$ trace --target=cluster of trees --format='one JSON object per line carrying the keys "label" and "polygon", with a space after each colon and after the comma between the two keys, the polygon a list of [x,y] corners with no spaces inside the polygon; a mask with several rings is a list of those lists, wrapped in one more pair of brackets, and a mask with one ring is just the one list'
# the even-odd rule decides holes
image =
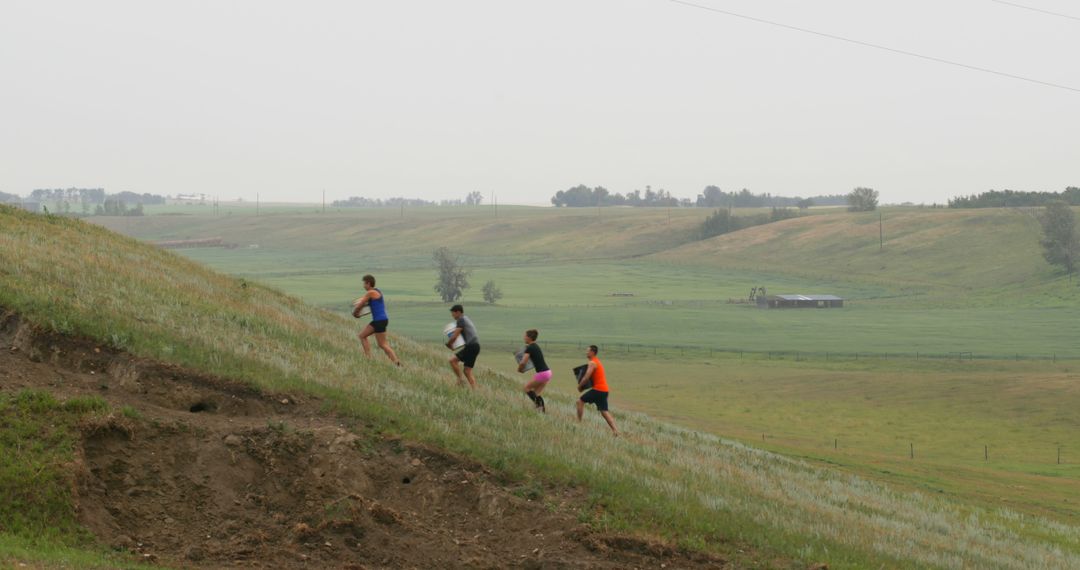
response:
{"label": "cluster of trees", "polygon": [[[143,215],[143,205],[164,204],[166,200],[164,196],[147,193],[142,194],[126,191],[108,195],[103,188],[73,188],[34,189],[30,194],[29,198],[44,205],[46,210],[51,203],[54,213],[71,213],[74,207],[78,207],[83,215]],[[138,204],[135,208],[128,209],[127,204]]]}
{"label": "cluster of trees", "polygon": [[166,197],[164,196],[148,193],[139,194],[134,192],[127,191],[123,191],[118,193],[108,195],[107,198],[122,201],[130,204],[132,203],[140,205],[164,205],[166,202]]}
{"label": "cluster of trees", "polygon": [[470,272],[461,266],[458,256],[454,254],[446,247],[440,247],[433,252],[433,258],[439,276],[434,288],[444,302],[453,302],[461,299],[465,289],[469,288],[468,277]]}
{"label": "cluster of trees", "polygon": [[551,203],[556,206],[577,207],[618,206],[653,207],[707,207],[711,208],[754,207],[797,207],[804,209],[814,205],[844,205],[847,197],[843,195],[829,195],[815,196],[810,198],[774,196],[767,193],[755,194],[746,189],[736,192],[727,192],[714,185],[707,186],[695,201],[684,198],[676,198],[663,189],[655,191],[648,185],[643,193],[640,189],[625,195],[618,193],[612,193],[602,186],[591,188],[584,185],[579,185],[569,189],[557,192],[551,199]]}
{"label": "cluster of trees", "polygon": [[706,187],[696,200],[696,207],[743,207],[747,208],[758,207],[797,207],[801,209],[805,209],[815,205],[842,205],[846,203],[846,195],[823,195],[806,198],[797,197],[775,196],[768,193],[755,194],[746,189],[736,192],[726,192],[716,186],[711,185]]}
{"label": "cluster of trees", "polygon": [[1075,215],[1068,203],[1059,200],[1050,203],[1046,206],[1040,218],[1044,236],[1040,243],[1043,247],[1044,257],[1050,264],[1060,266],[1071,276],[1080,262],[1080,237],[1077,233]]}
{"label": "cluster of trees", "polygon": [[1042,207],[1056,201],[1061,201],[1070,205],[1080,205],[1080,187],[1068,187],[1062,192],[1036,192],[1005,190],[1001,191],[993,190],[964,197],[953,198],[948,201],[948,207],[953,208],[1023,207]]}
{"label": "cluster of trees", "polygon": [[474,206],[478,206],[482,204],[483,198],[481,192],[477,191],[473,191],[468,194],[465,199],[465,205]]}
{"label": "cluster of trees", "polygon": [[339,200],[332,202],[332,207],[368,207],[372,208],[385,207],[396,207],[407,206],[411,207],[422,206],[434,206],[439,204],[437,202],[414,198],[397,197],[385,199],[372,199],[364,197],[353,196],[345,200]]}
{"label": "cluster of trees", "polygon": [[701,240],[751,227],[797,217],[799,216],[798,212],[784,207],[773,207],[770,212],[748,216],[733,216],[730,209],[719,209],[705,219],[701,228]]}
{"label": "cluster of trees", "polygon": [[655,191],[650,186],[646,186],[644,194],[639,189],[625,195],[618,193],[612,194],[605,188],[601,186],[590,188],[584,185],[579,185],[564,191],[558,191],[551,199],[551,204],[561,207],[623,206],[652,207],[693,206],[688,199],[679,200],[662,189]]}
{"label": "cluster of trees", "polygon": [[21,197],[17,195],[7,193],[0,191],[0,203],[13,203],[17,204],[21,202]]}
{"label": "cluster of trees", "polygon": [[[461,299],[465,291],[469,286],[468,278],[470,271],[463,268],[458,256],[445,247],[440,247],[432,253],[438,276],[434,289],[445,303],[454,302]],[[493,280],[488,280],[482,288],[482,294],[485,302],[493,304],[503,297],[502,291],[498,288]]]}
{"label": "cluster of trees", "polygon": [[133,208],[128,208],[124,200],[109,198],[102,204],[100,204],[95,207],[94,215],[103,216],[144,216],[143,204],[139,203]]}
{"label": "cluster of trees", "polygon": [[332,207],[367,207],[371,208],[388,207],[400,207],[443,206],[480,205],[483,199],[480,191],[472,191],[464,199],[442,200],[437,202],[414,198],[395,197],[386,199],[370,198],[355,196],[350,197],[346,200],[338,200],[331,203]]}
{"label": "cluster of trees", "polygon": [[849,211],[857,212],[870,211],[875,210],[878,204],[878,192],[871,188],[861,187],[857,187],[846,196]]}

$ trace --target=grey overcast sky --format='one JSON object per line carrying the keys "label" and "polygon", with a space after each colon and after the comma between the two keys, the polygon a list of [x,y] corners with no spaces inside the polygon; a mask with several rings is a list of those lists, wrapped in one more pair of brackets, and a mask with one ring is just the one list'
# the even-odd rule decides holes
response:
{"label": "grey overcast sky", "polygon": [[[0,5],[0,191],[25,195],[35,188],[91,187],[161,194],[204,193],[226,200],[313,201],[353,196],[452,199],[477,189],[502,203],[546,204],[555,192],[582,183],[624,193],[650,185],[692,199],[707,185],[792,196],[845,193],[857,186],[874,187],[884,202],[942,203],[950,197],[995,189],[1059,191],[1080,184],[1080,91],[1055,88],[811,35],[663,0],[419,0],[282,2],[265,0],[99,1],[4,0]],[[1028,9],[992,0],[795,1],[693,0],[699,5],[1080,89],[1080,4],[1074,0],[1017,0]]]}

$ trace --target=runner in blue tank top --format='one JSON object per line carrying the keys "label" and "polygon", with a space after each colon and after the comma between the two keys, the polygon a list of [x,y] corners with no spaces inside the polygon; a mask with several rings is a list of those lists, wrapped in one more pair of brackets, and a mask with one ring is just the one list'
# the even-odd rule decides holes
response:
{"label": "runner in blue tank top", "polygon": [[369,338],[374,333],[378,345],[386,354],[394,364],[401,366],[400,361],[386,339],[386,332],[389,321],[385,306],[385,300],[380,290],[375,287],[375,278],[371,275],[364,275],[363,280],[363,286],[366,292],[363,296],[354,302],[354,316],[358,314],[360,309],[366,305],[371,308],[372,321],[358,334],[361,341],[365,355],[371,357]]}

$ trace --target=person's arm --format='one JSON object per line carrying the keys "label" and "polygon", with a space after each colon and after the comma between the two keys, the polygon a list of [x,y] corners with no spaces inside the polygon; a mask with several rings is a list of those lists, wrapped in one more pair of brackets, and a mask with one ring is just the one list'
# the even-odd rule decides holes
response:
{"label": "person's arm", "polygon": [[591,380],[593,374],[596,368],[595,364],[590,361],[587,369],[581,380],[578,385],[579,392],[584,390],[587,381]]}
{"label": "person's arm", "polygon": [[353,304],[354,308],[358,308],[362,307],[369,302],[370,298],[370,292],[366,292],[363,296],[357,299]]}
{"label": "person's arm", "polygon": [[452,348],[454,343],[458,337],[462,334],[464,328],[458,327],[453,331],[449,337],[448,341],[446,344],[447,348]]}

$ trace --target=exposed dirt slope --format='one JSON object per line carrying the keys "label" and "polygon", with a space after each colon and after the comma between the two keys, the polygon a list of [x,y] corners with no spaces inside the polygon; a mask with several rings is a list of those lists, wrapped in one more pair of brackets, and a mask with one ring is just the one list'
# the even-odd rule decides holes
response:
{"label": "exposed dirt slope", "polygon": [[728,566],[723,560],[678,550],[650,540],[593,533],[578,523],[573,512],[581,498],[569,491],[518,489],[503,484],[484,467],[434,449],[376,435],[366,426],[352,426],[320,412],[320,402],[295,394],[261,394],[245,386],[116,352],[83,340],[43,334],[0,309],[0,390],[45,389],[62,399],[96,393],[116,408],[130,406],[141,417],[87,425],[73,476],[80,519],[103,543],[165,565],[190,567],[255,566],[281,568],[715,568]]}

